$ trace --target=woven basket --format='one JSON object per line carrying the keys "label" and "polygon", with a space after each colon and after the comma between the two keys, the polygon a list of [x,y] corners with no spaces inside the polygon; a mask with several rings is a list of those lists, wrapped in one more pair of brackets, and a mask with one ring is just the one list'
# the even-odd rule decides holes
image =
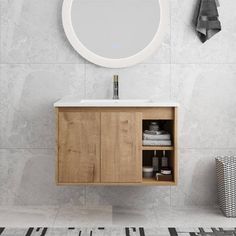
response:
{"label": "woven basket", "polygon": [[218,196],[219,203],[222,211],[226,217],[236,217],[236,157],[231,156],[229,157],[217,157],[216,160],[216,172],[217,176]]}

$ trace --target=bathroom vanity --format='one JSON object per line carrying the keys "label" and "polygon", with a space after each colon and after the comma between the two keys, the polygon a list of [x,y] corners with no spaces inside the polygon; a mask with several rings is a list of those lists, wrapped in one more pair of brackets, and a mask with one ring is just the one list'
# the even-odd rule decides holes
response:
{"label": "bathroom vanity", "polygon": [[[79,185],[83,184],[88,185],[177,185],[177,104],[173,103],[161,103],[144,100],[80,100],[73,97],[65,97],[54,104],[56,112],[57,147],[56,170],[56,182],[60,185]],[[143,165],[150,165],[152,160],[152,153],[155,149],[158,152],[165,150],[167,154],[174,178],[170,181],[158,181],[154,178],[142,178],[142,169]],[[162,121],[171,135],[171,140],[172,144],[169,146],[142,146],[142,134],[149,121]]]}

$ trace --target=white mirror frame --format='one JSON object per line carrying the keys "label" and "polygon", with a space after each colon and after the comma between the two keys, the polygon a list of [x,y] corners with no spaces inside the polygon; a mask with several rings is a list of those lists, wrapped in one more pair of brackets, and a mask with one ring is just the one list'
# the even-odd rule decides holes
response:
{"label": "white mirror frame", "polygon": [[160,6],[160,22],[158,30],[153,39],[144,49],[132,56],[124,58],[119,59],[115,59],[107,58],[100,56],[87,49],[80,41],[76,35],[72,25],[71,18],[71,8],[74,0],[64,0],[62,10],[62,21],[64,30],[67,37],[70,43],[77,52],[87,60],[97,65],[109,68],[122,68],[132,66],[139,63],[143,61],[156,51],[161,44],[164,37],[165,31],[167,27],[166,25],[168,18],[168,11],[167,0],[159,0]]}

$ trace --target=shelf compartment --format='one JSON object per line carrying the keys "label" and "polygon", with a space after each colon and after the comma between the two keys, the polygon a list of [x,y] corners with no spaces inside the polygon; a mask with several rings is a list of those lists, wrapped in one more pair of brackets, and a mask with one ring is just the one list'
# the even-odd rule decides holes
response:
{"label": "shelf compartment", "polygon": [[[143,166],[151,166],[152,164],[152,159],[154,155],[154,154],[155,149],[157,152],[157,157],[161,159],[162,155],[163,157],[163,150],[157,150],[155,148],[154,150],[143,150],[142,152],[143,162]],[[170,167],[174,167],[172,165],[171,159],[173,159],[173,150],[165,150],[164,151],[166,151],[166,155],[168,158],[169,163]]]}
{"label": "shelf compartment", "polygon": [[[158,122],[159,125],[161,130],[163,130],[169,133],[171,138],[170,137],[171,143],[171,145],[170,146],[164,145],[158,145],[154,146],[150,145],[142,145],[144,151],[145,150],[153,150],[155,149],[151,149],[152,147],[156,149],[154,150],[174,150],[170,148],[172,148],[176,146],[175,133],[174,129],[175,125],[175,124],[174,120],[161,120],[155,119],[157,120],[142,120],[142,128],[143,134],[145,130],[149,130],[149,126],[151,122]],[[163,149],[164,148],[166,149]]]}
{"label": "shelf compartment", "polygon": [[[162,184],[162,182],[167,184],[166,185],[173,182],[174,184],[176,181],[176,173],[175,156],[175,151],[173,150],[166,150],[166,156],[168,157],[169,167],[171,168],[172,172],[172,178],[173,178],[170,182],[169,180],[157,181],[154,176],[151,178],[143,178],[143,182],[145,183],[149,183],[150,182],[154,184],[158,184],[158,183]],[[143,150],[142,153],[142,166],[152,166],[152,159],[154,155],[154,152],[155,150]],[[163,150],[156,150],[157,151],[157,156],[159,159],[160,160],[159,164],[160,166],[161,158],[163,155]]]}

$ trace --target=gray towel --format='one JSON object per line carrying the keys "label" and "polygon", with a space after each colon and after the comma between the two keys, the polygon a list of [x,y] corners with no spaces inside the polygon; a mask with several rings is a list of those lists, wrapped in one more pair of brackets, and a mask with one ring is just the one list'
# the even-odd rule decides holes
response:
{"label": "gray towel", "polygon": [[143,140],[143,145],[146,146],[171,146],[171,140]]}
{"label": "gray towel", "polygon": [[219,20],[218,21],[219,13],[218,15],[217,5],[219,5],[219,4],[218,0],[198,0],[197,7],[195,11],[193,22],[195,28],[200,39],[203,43],[205,42],[221,30],[221,24]]}
{"label": "gray towel", "polygon": [[154,134],[148,134],[144,133],[143,135],[143,139],[146,140],[170,140],[171,136],[170,138],[170,134],[166,133],[153,135]]}

